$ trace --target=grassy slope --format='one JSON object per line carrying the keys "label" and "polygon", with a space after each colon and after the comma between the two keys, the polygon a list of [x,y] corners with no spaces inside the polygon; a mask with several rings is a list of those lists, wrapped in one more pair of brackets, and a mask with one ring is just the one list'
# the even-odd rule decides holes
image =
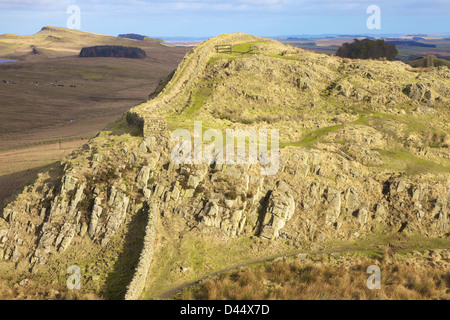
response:
{"label": "grassy slope", "polygon": [[[285,86],[278,89],[274,81],[267,84],[275,94],[260,91],[260,84],[267,80],[254,72],[233,76],[217,78],[217,71],[227,60],[228,64],[242,60],[244,64],[260,54],[254,56],[247,53],[251,46],[260,47],[262,55],[271,59],[269,63],[275,63],[277,59],[292,61],[292,66],[298,66],[301,61],[313,61],[318,58],[306,52],[294,54],[283,54],[290,49],[274,42],[256,41],[248,41],[244,38],[233,47],[233,54],[210,54],[206,64],[207,68],[199,79],[195,79],[185,88],[177,101],[171,104],[173,112],[166,112],[171,130],[178,128],[193,129],[193,121],[203,121],[203,127],[224,129],[238,127],[254,127],[279,128],[282,133],[280,146],[300,146],[313,147],[331,132],[340,129],[343,125],[356,127],[361,125],[373,128],[388,136],[389,143],[380,151],[387,167],[392,166],[401,171],[413,174],[429,171],[450,172],[450,163],[442,158],[437,163],[435,158],[424,158],[404,146],[404,139],[409,135],[422,136],[430,132],[433,134],[448,135],[448,130],[442,130],[437,128],[445,126],[443,120],[448,117],[448,109],[441,109],[439,114],[419,117],[414,112],[415,104],[408,102],[395,106],[389,111],[381,104],[370,105],[334,96],[329,97],[322,83],[314,95],[314,107],[310,108],[303,100],[310,100],[307,92],[295,93],[295,89]],[[379,70],[389,74],[389,68],[395,68],[399,74],[397,84],[402,85],[417,81],[415,73],[408,71],[407,67],[389,63]],[[377,83],[367,92],[375,96],[379,94],[388,94],[390,89],[383,88],[385,74],[380,73],[376,75]],[[358,120],[348,121],[333,121],[332,116],[340,113],[356,115]],[[170,93],[185,70],[180,68],[174,79],[160,97],[164,99],[164,94]],[[405,132],[399,137],[397,132],[390,132],[382,129],[386,125],[406,127]],[[366,80],[350,75],[350,84],[356,87],[366,87]],[[328,67],[326,71],[330,77],[336,77],[340,81],[348,76]],[[267,103],[244,98],[238,89],[262,99],[269,99]],[[292,107],[279,100],[297,94],[297,98],[291,99]],[[377,62],[361,62],[362,67],[375,71],[372,66]],[[407,110],[404,114],[395,115],[396,110]],[[285,78],[279,76],[275,81],[285,82]],[[312,119],[314,125],[308,125],[307,119]],[[282,90],[287,93],[277,94],[275,90]],[[339,144],[345,144],[345,141],[335,141]],[[190,64],[187,59],[183,68]],[[305,67],[308,73],[314,71]],[[297,125],[303,123],[303,130]],[[400,94],[400,98],[404,100],[404,95]],[[218,90],[223,86],[228,89]]]}

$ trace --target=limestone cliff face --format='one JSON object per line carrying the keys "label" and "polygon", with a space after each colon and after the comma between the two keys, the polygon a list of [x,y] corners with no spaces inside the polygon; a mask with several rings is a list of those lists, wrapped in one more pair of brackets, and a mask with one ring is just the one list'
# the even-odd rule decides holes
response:
{"label": "limestone cliff face", "polygon": [[[184,217],[189,227],[224,239],[256,236],[269,241],[280,241],[293,246],[307,242],[321,243],[332,239],[350,240],[364,237],[377,232],[401,232],[436,237],[449,237],[450,188],[449,111],[450,71],[444,67],[419,74],[399,62],[373,61],[351,61],[307,52],[284,46],[274,41],[241,34],[230,34],[209,40],[189,53],[167,86],[155,99],[134,108],[123,118],[107,128],[82,148],[66,158],[55,171],[43,174],[2,211],[0,222],[0,259],[18,263],[22,260],[34,273],[44,268],[51,257],[65,252],[78,239],[88,239],[93,246],[105,248],[124,226],[124,222],[140,212],[146,214],[157,233],[155,214],[164,222],[175,216]],[[279,170],[273,175],[261,175],[262,163],[248,164],[175,164],[170,157],[178,142],[170,140],[171,130],[193,124],[194,120],[204,121],[209,128],[280,129],[281,141]],[[229,43],[243,51],[231,56],[215,53],[214,45]],[[147,274],[140,269],[129,296],[137,297]],[[152,259],[145,253],[141,265],[149,264]],[[255,47],[252,53],[246,53],[246,47]],[[142,252],[154,252],[145,245]]]}

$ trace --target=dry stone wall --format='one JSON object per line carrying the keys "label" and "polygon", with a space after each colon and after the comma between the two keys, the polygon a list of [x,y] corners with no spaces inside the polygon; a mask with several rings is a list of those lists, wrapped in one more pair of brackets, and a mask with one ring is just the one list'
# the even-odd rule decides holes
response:
{"label": "dry stone wall", "polygon": [[155,242],[157,229],[159,212],[156,201],[150,201],[149,205],[148,214],[148,218],[147,225],[145,231],[145,236],[143,242],[143,247],[140,256],[138,264],[131,282],[128,287],[125,297],[125,300],[137,300],[143,292],[146,282],[149,271],[150,266],[153,259]]}

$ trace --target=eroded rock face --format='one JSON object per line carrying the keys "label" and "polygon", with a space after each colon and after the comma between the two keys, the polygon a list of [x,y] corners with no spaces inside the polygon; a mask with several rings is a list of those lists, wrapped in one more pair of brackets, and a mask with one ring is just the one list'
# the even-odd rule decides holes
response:
{"label": "eroded rock face", "polygon": [[[163,217],[167,218],[173,215],[182,216],[203,230],[223,238],[257,235],[266,240],[275,241],[279,238],[295,243],[307,241],[322,241],[329,238],[351,239],[356,233],[361,237],[381,227],[388,227],[395,231],[426,233],[430,235],[446,235],[449,231],[450,181],[448,176],[400,177],[385,175],[373,178],[368,174],[370,166],[351,159],[345,154],[318,148],[314,150],[289,148],[281,152],[280,170],[275,176],[260,177],[259,164],[245,166],[209,165],[176,165],[170,162],[168,150],[153,150],[140,155],[143,163],[130,163],[126,156],[123,163],[112,168],[102,162],[91,168],[92,155],[87,150],[85,167],[79,166],[76,171],[68,164],[58,186],[39,180],[14,202],[3,209],[0,227],[0,258],[17,262],[25,258],[35,270],[46,264],[50,256],[63,253],[78,239],[87,236],[98,246],[106,248],[113,237],[117,234],[127,218],[142,208],[142,201],[156,201]],[[158,161],[155,165],[147,166],[157,153]],[[440,181],[430,185],[428,181]]]}
{"label": "eroded rock face", "polygon": [[[115,234],[121,225],[124,219],[127,212],[128,207],[130,200],[125,194],[119,191],[119,192],[115,193],[114,198],[109,200],[112,204],[111,208],[106,217],[107,221],[104,227],[104,233],[103,237],[100,244],[104,247],[109,241],[111,237]],[[99,230],[103,232],[103,229]]]}
{"label": "eroded rock face", "polygon": [[279,232],[292,217],[295,211],[295,202],[289,186],[283,181],[279,181],[275,189],[270,192],[267,204],[267,208],[262,220],[262,227],[261,236],[268,239],[274,239],[279,236]]}
{"label": "eroded rock face", "polygon": [[341,207],[342,203],[341,198],[341,193],[338,191],[331,188],[327,188],[326,200],[329,205],[329,207],[326,211],[326,223],[328,224],[332,224],[336,223],[336,222],[339,217],[341,213]]}
{"label": "eroded rock face", "polygon": [[214,201],[211,201],[207,203],[198,216],[199,221],[207,226],[219,229],[223,232],[229,237],[235,237],[240,235],[245,224],[246,217],[243,214],[243,209],[239,210],[233,209],[233,206],[228,199],[224,201],[230,203],[220,207],[218,204],[218,200]]}
{"label": "eroded rock face", "polygon": [[149,167],[145,166],[143,166],[137,178],[137,186],[142,189],[147,188],[148,178],[149,180],[151,170],[150,169]]}

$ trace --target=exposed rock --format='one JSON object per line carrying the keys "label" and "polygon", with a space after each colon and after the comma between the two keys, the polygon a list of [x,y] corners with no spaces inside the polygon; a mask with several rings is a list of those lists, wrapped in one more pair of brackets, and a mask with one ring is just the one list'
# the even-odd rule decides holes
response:
{"label": "exposed rock", "polygon": [[79,180],[75,178],[70,176],[64,176],[62,179],[61,194],[64,194],[75,189],[75,187],[78,181]]}
{"label": "exposed rock", "polygon": [[432,107],[423,106],[419,106],[416,111],[421,114],[427,115],[434,114],[436,113],[435,109],[431,108]]}
{"label": "exposed rock", "polygon": [[143,166],[141,169],[137,178],[137,183],[138,187],[142,189],[147,188],[147,185],[150,174],[150,168],[146,166]]}
{"label": "exposed rock", "polygon": [[328,188],[326,196],[326,199],[329,205],[329,207],[327,211],[326,212],[326,222],[327,224],[331,224],[335,223],[341,212],[341,193],[331,188]]}
{"label": "exposed rock", "polygon": [[121,192],[118,192],[115,197],[112,207],[112,210],[108,213],[107,222],[105,228],[106,230],[102,240],[101,241],[101,245],[104,247],[110,241],[111,236],[115,234],[122,223],[126,215],[130,199],[126,195]]}
{"label": "exposed rock", "polygon": [[148,146],[145,140],[143,140],[139,145],[138,149],[141,154],[146,153],[148,150]]}
{"label": "exposed rock", "polygon": [[94,239],[97,229],[98,222],[103,210],[101,206],[102,199],[100,198],[96,198],[95,201],[91,215],[91,217],[89,227],[88,234],[91,239]]}
{"label": "exposed rock", "polygon": [[346,208],[349,213],[352,213],[356,211],[360,206],[360,198],[355,187],[350,187],[345,191],[344,196],[344,198],[346,202]]}
{"label": "exposed rock", "polygon": [[278,238],[279,232],[292,217],[295,211],[295,202],[293,197],[290,193],[290,189],[285,182],[279,182],[276,188],[271,192],[269,197],[266,211],[263,219],[262,220],[262,230],[261,236],[270,239]]}
{"label": "exposed rock", "polygon": [[201,181],[201,176],[195,175],[190,175],[188,179],[187,185],[189,189],[196,189],[199,184]]}

